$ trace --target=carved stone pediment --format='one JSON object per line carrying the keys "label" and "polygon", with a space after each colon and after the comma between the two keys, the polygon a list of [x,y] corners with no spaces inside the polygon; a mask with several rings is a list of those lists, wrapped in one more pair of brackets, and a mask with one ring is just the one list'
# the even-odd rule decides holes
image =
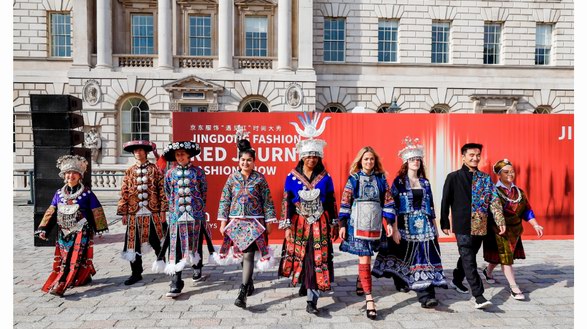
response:
{"label": "carved stone pediment", "polygon": [[235,2],[235,6],[241,11],[253,11],[266,10],[270,10],[277,6],[277,2],[276,1],[266,0],[236,0]]}
{"label": "carved stone pediment", "polygon": [[214,83],[204,80],[193,75],[191,75],[185,78],[171,82],[162,86],[165,90],[169,92],[178,91],[211,91],[216,92],[224,90],[224,87]]}
{"label": "carved stone pediment", "polygon": [[138,9],[145,8],[151,8],[149,9],[157,8],[157,0],[117,0],[126,8],[134,8]]}
{"label": "carved stone pediment", "polygon": [[518,103],[525,96],[521,95],[509,95],[487,94],[474,94],[469,97],[473,101],[474,113],[489,113],[493,112],[498,113],[517,113],[518,111],[517,107]]}

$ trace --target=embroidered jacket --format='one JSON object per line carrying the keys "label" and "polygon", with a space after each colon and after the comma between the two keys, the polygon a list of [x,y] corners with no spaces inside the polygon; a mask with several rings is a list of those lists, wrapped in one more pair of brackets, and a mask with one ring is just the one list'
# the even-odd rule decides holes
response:
{"label": "embroidered jacket", "polygon": [[[92,191],[88,187],[84,187],[84,191],[75,199],[70,201],[69,204],[78,204],[79,206],[77,217],[78,223],[81,219],[85,218],[90,229],[94,232],[102,232],[108,230],[108,225],[103,208],[99,201]],[[59,204],[68,204],[66,197],[60,188],[56,192],[50,206],[45,213],[38,228],[40,230],[49,231],[53,225],[57,224],[57,209]]]}
{"label": "embroidered jacket", "polygon": [[495,186],[491,180],[489,175],[478,170],[471,172],[464,164],[461,169],[453,172],[448,175],[444,184],[441,211],[441,229],[449,229],[451,227],[448,216],[450,210],[452,213],[453,232],[457,234],[478,235],[482,236],[487,234],[488,220],[488,213],[491,211],[497,226],[505,225],[504,217]]}
{"label": "embroidered jacket", "polygon": [[[412,189],[408,180],[407,174],[403,179],[399,176],[395,178],[392,184],[391,192],[395,202],[395,208],[398,215],[403,215],[412,213],[416,210],[413,206],[413,196]],[[435,214],[432,194],[430,182],[427,179],[420,177],[419,181],[423,191],[423,196],[420,211],[426,214],[429,218],[434,219],[436,218]]]}
{"label": "embroidered jacket", "polygon": [[168,197],[169,205],[169,218],[170,222],[178,220],[186,211],[192,217],[197,220],[204,220],[206,216],[205,206],[206,202],[207,184],[205,174],[202,168],[193,165],[189,163],[185,166],[177,166],[167,172],[165,178],[165,191]]}
{"label": "embroidered jacket", "polygon": [[152,213],[164,212],[168,211],[169,206],[164,187],[164,177],[155,164],[148,162],[142,165],[138,164],[133,165],[125,171],[125,175],[123,179],[121,191],[121,197],[118,202],[117,215],[123,215],[136,214],[143,205]]}
{"label": "embroidered jacket", "polygon": [[301,203],[299,192],[310,187],[320,190],[319,198],[322,204],[324,211],[328,214],[328,219],[334,223],[338,219],[336,203],[334,196],[334,187],[332,179],[326,170],[319,174],[309,183],[303,174],[294,169],[286,177],[284,189],[284,195],[282,201],[282,206],[281,217],[279,223],[279,228],[284,229],[291,226],[291,219],[296,213],[296,209]]}
{"label": "embroidered jacket", "polygon": [[342,227],[346,227],[346,223],[350,217],[352,205],[355,199],[364,198],[364,195],[359,195],[361,189],[359,188],[361,177],[370,178],[375,180],[378,190],[378,195],[380,203],[382,207],[382,216],[387,219],[388,224],[393,224],[395,220],[394,200],[390,192],[389,185],[384,174],[373,174],[369,175],[361,171],[360,171],[349,176],[345,185],[342,195],[339,215],[339,219]]}
{"label": "embroidered jacket", "polygon": [[218,220],[225,221],[230,218],[264,218],[265,223],[272,223],[277,221],[274,205],[268,184],[263,174],[253,170],[245,181],[244,175],[238,171],[231,174],[228,178],[223,188],[219,204],[218,215]]}

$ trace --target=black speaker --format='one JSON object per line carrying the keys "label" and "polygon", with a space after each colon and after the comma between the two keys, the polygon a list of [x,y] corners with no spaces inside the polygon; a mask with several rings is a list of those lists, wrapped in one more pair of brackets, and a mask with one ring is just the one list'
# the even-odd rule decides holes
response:
{"label": "black speaker", "polygon": [[45,94],[30,95],[31,109],[31,113],[39,112],[43,113],[52,112],[65,112],[78,111],[82,110],[82,99],[69,95]]}
{"label": "black speaker", "polygon": [[69,112],[57,113],[53,113],[31,112],[32,125],[33,129],[72,129],[84,126],[83,116],[80,114]]}
{"label": "black speaker", "polygon": [[33,139],[35,147],[69,147],[78,145],[84,142],[84,132],[80,131],[65,129],[33,129]]}
{"label": "black speaker", "polygon": [[[36,236],[34,238],[34,246],[55,246],[56,241],[57,237],[57,229],[58,229],[57,225],[53,225],[51,229],[47,231],[46,237],[48,240],[46,241],[41,239]],[[45,210],[41,211],[43,212],[35,212],[34,215],[34,224],[35,230],[41,222],[43,218]],[[48,208],[48,204],[46,208]]]}
{"label": "black speaker", "polygon": [[54,196],[56,191],[64,186],[64,180],[57,175],[52,179],[35,179],[34,194],[35,198],[34,211],[36,213],[40,212],[44,212],[50,205]]}

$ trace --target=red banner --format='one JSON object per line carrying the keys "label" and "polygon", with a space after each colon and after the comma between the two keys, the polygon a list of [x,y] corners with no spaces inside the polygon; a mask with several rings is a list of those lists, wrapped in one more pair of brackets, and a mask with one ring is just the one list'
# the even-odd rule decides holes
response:
{"label": "red banner", "polygon": [[[516,173],[515,184],[526,192],[538,220],[544,228],[546,238],[564,237],[571,238],[574,233],[574,166],[573,115],[457,114],[442,115],[422,114],[354,114],[322,113],[321,121],[328,117],[325,131],[319,138],[327,142],[323,161],[334,182],[338,203],[348,175],[350,165],[360,148],[368,145],[373,147],[380,156],[390,183],[402,164],[397,155],[404,137],[409,136],[420,139],[426,150],[424,162],[427,176],[432,185],[438,220],[443,186],[447,174],[461,167],[460,147],[469,141],[484,144],[480,169],[492,175],[493,181],[498,180],[491,170],[493,163],[506,157],[513,163]],[[207,211],[214,229],[219,226],[216,220],[220,194],[228,175],[238,169],[235,129],[242,125],[249,133],[249,139],[257,154],[256,169],[266,176],[279,215],[285,177],[296,166],[298,159],[294,145],[300,138],[291,122],[301,125],[298,117],[301,113],[186,113],[173,113],[173,141],[190,140],[197,142],[203,151],[194,159],[194,163],[206,171],[208,186]],[[531,226],[525,224],[525,238],[530,238],[536,234]],[[283,232],[274,232],[271,239],[282,239]],[[215,238],[220,238],[219,230],[213,229]]]}

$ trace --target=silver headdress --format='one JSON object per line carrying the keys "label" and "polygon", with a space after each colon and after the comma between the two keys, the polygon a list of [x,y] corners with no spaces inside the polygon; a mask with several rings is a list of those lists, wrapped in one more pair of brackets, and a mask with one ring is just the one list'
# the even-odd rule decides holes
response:
{"label": "silver headdress", "polygon": [[417,157],[422,158],[424,157],[424,150],[423,146],[419,142],[418,138],[413,139],[409,136],[405,136],[403,143],[407,146],[398,152],[398,155],[403,161],[405,163],[411,158]]}
{"label": "silver headdress", "polygon": [[302,137],[307,138],[299,141],[296,145],[297,151],[301,159],[307,156],[317,156],[323,158],[324,154],[323,150],[326,145],[326,141],[319,139],[314,139],[324,132],[326,124],[326,121],[331,117],[325,117],[318,129],[321,114],[314,112],[312,118],[308,113],[304,113],[304,116],[299,115],[298,117],[304,128],[303,131],[296,122],[290,122],[295,128],[298,134]]}
{"label": "silver headdress", "polygon": [[64,155],[57,159],[57,166],[60,170],[59,176],[64,179],[64,173],[72,171],[79,173],[83,177],[88,165],[88,161],[84,157],[77,155]]}

